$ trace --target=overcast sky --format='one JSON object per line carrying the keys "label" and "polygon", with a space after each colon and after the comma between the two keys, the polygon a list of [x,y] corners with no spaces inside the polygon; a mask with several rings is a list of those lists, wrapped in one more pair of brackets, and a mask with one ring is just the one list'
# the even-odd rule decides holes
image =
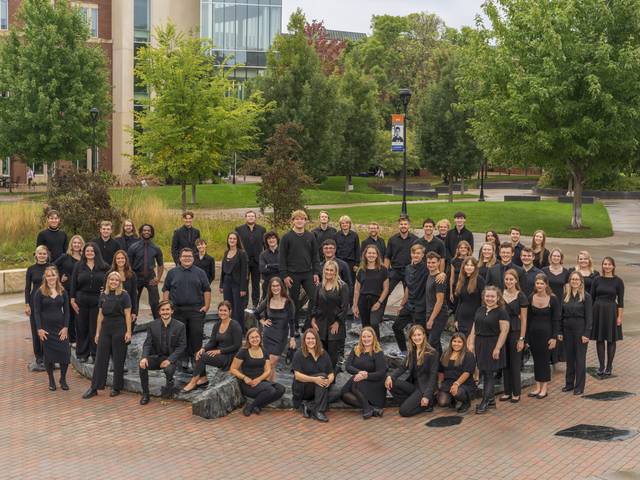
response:
{"label": "overcast sky", "polygon": [[304,12],[308,21],[317,20],[324,20],[326,28],[331,29],[370,33],[370,22],[372,15],[390,14],[395,15],[404,15],[415,12],[424,11],[435,13],[443,19],[447,25],[458,28],[464,25],[474,26],[474,16],[480,12],[483,0],[283,0],[283,30],[285,30],[290,14],[299,6]]}

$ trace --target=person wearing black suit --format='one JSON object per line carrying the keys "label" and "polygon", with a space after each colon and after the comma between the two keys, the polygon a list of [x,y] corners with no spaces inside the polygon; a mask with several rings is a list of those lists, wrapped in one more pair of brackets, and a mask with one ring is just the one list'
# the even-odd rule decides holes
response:
{"label": "person wearing black suit", "polygon": [[223,256],[219,288],[225,300],[230,302],[232,306],[233,318],[242,328],[243,332],[245,331],[244,320],[244,311],[246,303],[248,288],[248,260],[247,255],[240,240],[239,235],[235,232],[230,232],[227,237],[227,249]]}
{"label": "person wearing black suit", "polygon": [[268,292],[268,287],[272,278],[279,276],[279,237],[276,231],[271,231],[266,233],[264,239],[264,250],[260,253],[259,264],[260,272],[262,276],[263,285],[262,292],[262,298],[266,300]]}
{"label": "person wearing black suit", "polygon": [[172,319],[173,307],[169,301],[163,301],[159,303],[158,309],[160,318],[152,322],[148,327],[145,341],[143,345],[142,357],[139,363],[139,372],[142,390],[141,405],[149,404],[149,370],[163,370],[166,380],[166,385],[163,392],[165,397],[169,397],[173,393],[174,385],[174,376],[177,363],[184,355],[187,344],[185,327],[183,323]]}
{"label": "person wearing black suit", "polygon": [[100,236],[92,241],[98,246],[103,260],[107,265],[111,265],[115,253],[119,248],[119,246],[115,239],[112,238],[112,221],[105,220],[100,222]]}
{"label": "person wearing black suit", "polygon": [[504,290],[504,275],[508,269],[512,269],[516,271],[518,275],[518,280],[520,285],[526,285],[526,281],[527,281],[522,268],[514,263],[514,253],[513,246],[508,242],[503,242],[500,247],[499,255],[500,257],[500,262],[489,268],[487,275],[486,282],[487,286],[497,286],[501,291]]}
{"label": "person wearing black suit", "polygon": [[182,249],[187,248],[191,249],[195,257],[196,254],[195,242],[200,236],[200,231],[193,227],[193,222],[194,216],[193,212],[187,211],[182,213],[183,222],[184,222],[183,226],[175,230],[173,234],[171,248],[171,254],[175,264],[178,266]]}
{"label": "person wearing black suit", "polygon": [[60,229],[60,218],[58,212],[55,210],[49,210],[47,213],[47,228],[38,234],[36,242],[36,247],[42,245],[48,248],[49,254],[49,259],[50,263],[54,263],[57,259],[67,251],[68,247],[68,238],[66,233]]}
{"label": "person wearing black suit", "polygon": [[260,276],[259,261],[260,255],[264,248],[264,237],[266,230],[264,227],[256,223],[256,214],[253,210],[245,213],[246,224],[236,227],[235,231],[239,235],[241,244],[245,251],[248,259],[248,274],[250,278],[252,306],[257,306],[260,300]]}

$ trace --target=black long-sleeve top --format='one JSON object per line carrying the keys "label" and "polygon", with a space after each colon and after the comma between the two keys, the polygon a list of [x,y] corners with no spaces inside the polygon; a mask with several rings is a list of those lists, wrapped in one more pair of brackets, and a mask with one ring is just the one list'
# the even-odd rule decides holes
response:
{"label": "black long-sleeve top", "polygon": [[94,265],[93,269],[89,268],[85,261],[79,261],[74,268],[71,279],[70,298],[75,299],[80,291],[84,294],[98,296],[104,287],[107,271],[107,267]]}
{"label": "black long-sleeve top", "polygon": [[279,263],[280,273],[283,279],[293,273],[304,273],[319,274],[320,272],[317,241],[315,236],[312,232],[304,231],[301,235],[291,230],[282,237],[279,248]]}
{"label": "black long-sleeve top", "polygon": [[460,231],[455,227],[448,231],[445,240],[445,245],[449,254],[450,258],[454,258],[456,255],[456,251],[458,244],[462,241],[467,241],[471,248],[471,252],[468,253],[473,254],[474,244],[474,240],[473,233],[464,226]]}
{"label": "black long-sleeve top", "polygon": [[[45,318],[59,318],[60,313],[62,313],[62,328],[68,328],[70,320],[70,308],[69,297],[66,291],[54,298],[45,295],[39,290],[35,292],[33,300],[34,314],[36,329],[41,329],[45,327]],[[58,335],[59,332],[48,331],[48,335]]]}
{"label": "black long-sleeve top", "polygon": [[515,264],[521,267],[522,267],[521,254],[522,249],[526,247],[520,242],[518,242],[514,247],[514,255],[512,261]]}
{"label": "black long-sleeve top", "polygon": [[[264,327],[267,328],[280,328],[284,329],[285,327],[277,322],[271,314],[271,310],[269,306],[269,299],[264,299],[257,306],[253,313],[256,321],[268,319],[272,321],[271,327]],[[290,338],[294,337],[297,325],[295,311],[295,307],[292,301],[286,300],[284,308],[284,314],[286,318],[288,332]]]}
{"label": "black long-sleeve top", "polygon": [[50,262],[54,262],[63,254],[67,251],[68,245],[68,238],[66,233],[59,229],[52,229],[48,228],[38,233],[36,242],[36,246],[43,245],[49,249],[50,257]]}
{"label": "black long-sleeve top", "polygon": [[118,237],[115,239],[118,249],[125,250],[123,251],[128,252],[130,247],[137,242],[141,240],[141,238],[135,234],[133,235],[125,235]]}
{"label": "black long-sleeve top", "polygon": [[340,230],[336,235],[336,257],[341,259],[349,264],[354,264],[359,263],[361,258],[360,249],[360,240],[358,234],[352,230],[349,230],[346,235]]}
{"label": "black long-sleeve top", "polygon": [[[162,250],[154,243],[151,240],[140,239],[127,250],[127,253],[132,270],[143,280],[149,280],[155,278],[155,267],[164,265]],[[144,274],[145,266],[145,248],[146,250],[146,279]],[[197,259],[197,254],[195,256]]]}
{"label": "black long-sleeve top", "polygon": [[367,371],[368,375],[366,380],[373,382],[384,381],[388,372],[388,368],[385,355],[383,351],[372,353],[374,354],[363,352],[358,356],[355,355],[355,350],[352,349],[345,363],[345,369],[349,374],[354,375],[361,371]]}
{"label": "black long-sleeve top", "polygon": [[330,239],[336,240],[337,231],[334,227],[328,226],[324,230],[319,226],[312,230],[312,232],[316,238],[318,249],[318,253],[320,260],[323,255],[322,249],[322,245],[325,240]]}
{"label": "black long-sleeve top", "polygon": [[179,265],[169,271],[165,279],[163,286],[163,292],[168,291],[171,302],[176,306],[183,306],[200,307],[204,306],[204,294],[211,291],[210,283],[204,271],[193,265],[188,268]]}
{"label": "black long-sleeve top", "polygon": [[171,363],[175,363],[178,359],[182,358],[187,346],[185,325],[182,322],[171,319],[166,327],[161,319],[157,319],[150,324],[147,330],[147,334],[143,346],[142,358],[146,358],[150,356],[166,356]]}
{"label": "black long-sleeve top", "polygon": [[562,312],[561,331],[563,335],[569,324],[582,324],[583,328],[583,332],[579,335],[586,337],[590,337],[592,326],[593,315],[592,314],[592,300],[590,294],[585,292],[583,301],[582,302],[578,296],[571,295],[568,302],[562,302]]}
{"label": "black long-sleeve top", "polygon": [[27,268],[25,282],[25,304],[30,304],[36,291],[39,289],[42,284],[44,272],[49,263],[42,264],[36,263]]}
{"label": "black long-sleeve top", "polygon": [[533,262],[534,266],[541,270],[546,267],[548,267],[550,263],[549,260],[550,253],[548,249],[545,248],[538,253],[534,253],[534,258]]}
{"label": "black long-sleeve top", "polygon": [[[291,367],[294,371],[310,376],[315,376],[322,373],[326,378],[327,376],[334,372],[333,366],[330,358],[327,352],[323,351],[321,355],[316,360],[310,352],[306,357],[300,348],[298,349],[294,355]],[[294,382],[296,382],[295,377],[294,378]]]}
{"label": "black long-sleeve top", "polygon": [[405,270],[405,280],[408,291],[407,307],[410,311],[422,313],[426,311],[426,282],[429,274],[424,261],[417,264],[409,264]]}
{"label": "black long-sleeve top", "polygon": [[[79,261],[71,255],[67,254],[63,254],[53,263],[58,269],[60,275],[60,279],[63,286],[68,293],[70,291],[71,283],[71,277],[75,266]],[[62,276],[68,277],[63,281]]]}
{"label": "black long-sleeve top", "polygon": [[240,285],[240,291],[247,291],[248,285],[248,259],[246,254],[243,250],[238,250],[235,256],[231,258],[226,258],[229,252],[225,251],[222,259],[222,263],[219,287],[223,289],[225,278],[230,276],[235,284]]}
{"label": "black long-sleeve top", "polygon": [[119,251],[119,246],[115,239],[111,238],[105,241],[100,237],[98,237],[91,242],[95,243],[98,247],[102,256],[103,261],[110,266],[112,263],[113,257],[118,249]]}
{"label": "black long-sleeve top", "polygon": [[384,239],[380,237],[378,237],[375,239],[369,236],[361,242],[361,252],[363,252],[366,247],[370,245],[377,247],[381,259],[384,259],[386,252],[386,247]]}
{"label": "black long-sleeve top", "polygon": [[508,269],[512,269],[516,271],[518,275],[518,280],[522,290],[522,288],[526,283],[526,279],[523,268],[517,265],[512,262],[506,265],[499,263],[489,268],[487,275],[486,282],[486,286],[495,286],[504,291],[504,275]]}
{"label": "black long-sleeve top", "polygon": [[391,268],[395,270],[404,270],[405,267],[411,263],[411,246],[418,240],[417,236],[409,232],[406,238],[403,238],[398,232],[389,238],[385,255],[385,259],[389,259]]}
{"label": "black long-sleeve top", "polygon": [[[337,340],[346,338],[346,328],[345,323],[349,307],[349,286],[344,282],[335,290],[327,290],[322,286],[316,289],[314,304],[311,317],[315,319],[318,329],[318,334],[322,340]],[[336,334],[332,334],[329,329],[336,320],[339,324],[339,329]]]}
{"label": "black long-sleeve top", "polygon": [[624,308],[624,283],[621,278],[616,276],[612,277],[597,276],[592,283],[590,293],[594,303],[600,300],[612,302],[616,302],[618,308]]}
{"label": "black long-sleeve top", "polygon": [[221,354],[233,354],[237,353],[242,345],[242,328],[236,321],[231,319],[227,328],[224,333],[220,333],[221,322],[219,321],[214,324],[210,338],[204,348],[207,351],[219,349]]}
{"label": "black long-sleeve top", "polygon": [[422,365],[418,365],[415,352],[411,352],[403,363],[391,372],[390,377],[396,381],[399,377],[408,372],[408,376],[407,381],[416,385],[423,397],[430,398],[435,390],[437,381],[437,376],[439,365],[439,361],[437,352],[424,356]]}
{"label": "black long-sleeve top", "polygon": [[197,252],[194,261],[194,265],[202,269],[205,273],[209,279],[210,283],[215,279],[215,261],[213,257],[207,254],[206,254],[201,258]]}
{"label": "black long-sleeve top", "polygon": [[180,250],[184,248],[189,248],[193,251],[195,256],[197,252],[195,241],[200,238],[200,231],[193,227],[187,228],[185,225],[175,230],[173,234],[171,248],[171,254],[175,264],[178,265],[179,263]]}
{"label": "black long-sleeve top", "polygon": [[279,274],[280,270],[279,263],[279,247],[272,251],[271,249],[267,248],[260,254],[259,263],[259,268],[261,275],[262,273],[263,280],[269,277],[271,277]]}
{"label": "black long-sleeve top", "polygon": [[[529,309],[527,321],[527,330],[528,332],[533,328],[536,321],[541,321],[540,317],[546,322],[550,322],[551,326],[551,338],[555,338],[561,334],[561,329],[562,307],[559,299],[555,295],[551,295],[548,306],[543,308],[536,307],[532,302],[533,296],[532,294],[529,298]],[[529,336],[527,332],[527,339]]]}
{"label": "black long-sleeve top", "polygon": [[234,228],[240,238],[243,248],[247,255],[250,264],[254,265],[258,265],[260,255],[264,248],[264,237],[266,230],[262,225],[255,224],[252,229],[246,224]]}

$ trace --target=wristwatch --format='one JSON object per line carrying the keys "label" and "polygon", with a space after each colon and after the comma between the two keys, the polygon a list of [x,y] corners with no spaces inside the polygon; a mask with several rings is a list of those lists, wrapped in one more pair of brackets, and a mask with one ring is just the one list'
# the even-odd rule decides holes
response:
{"label": "wristwatch", "polygon": [[523,341],[526,339],[523,337],[519,337],[518,341]]}

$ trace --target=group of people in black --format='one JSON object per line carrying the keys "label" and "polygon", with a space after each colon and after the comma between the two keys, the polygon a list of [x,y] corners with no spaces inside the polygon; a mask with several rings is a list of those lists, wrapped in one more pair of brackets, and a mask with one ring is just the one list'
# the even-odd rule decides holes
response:
{"label": "group of people in black", "polygon": [[[385,242],[375,221],[368,226],[369,236],[361,242],[348,215],[339,219],[339,230],[330,226],[328,212],[320,212],[319,226],[310,232],[305,211],[293,211],[290,230],[281,237],[257,224],[255,212],[247,212],[244,223],[228,235],[220,270],[219,289],[225,299],[217,307],[218,318],[208,342],[203,346],[204,316],[209,309],[216,265],[194,225],[192,212],[183,213],[184,225],[174,232],[171,251],[176,266],[166,274],[160,300],[159,283],[164,271],[162,251],[153,243],[154,227],[145,223],[137,232],[131,220],[124,221],[121,235],[113,239],[111,222],[101,222],[98,239],[87,243],[77,234],[68,240],[56,211],[48,212],[48,228],[38,236],[35,264],[28,268],[25,301],[32,328],[34,354],[49,374],[49,389],[56,390],[53,365],[61,366],[60,387],[68,388],[65,377],[70,357],[70,344],[75,342],[77,359],[95,363],[91,387],[83,396],[88,399],[104,388],[111,358],[114,374],[112,397],[122,391],[127,347],[137,318],[140,293],[146,288],[154,321],[149,325],[139,366],[142,389],[141,405],[149,402],[148,370],[163,370],[167,383],[164,393],[174,392],[173,378],[177,367],[194,373],[182,390],[184,394],[208,386],[207,364],[228,371],[238,379],[243,395],[254,400],[245,404],[244,415],[250,415],[282,397],[285,388],[276,382],[276,370],[287,348],[292,353],[293,401],[305,417],[327,422],[327,405],[337,399],[361,409],[364,419],[382,415],[387,395],[398,401],[402,417],[432,410],[436,404],[467,412],[482,380],[483,394],[475,413],[484,413],[497,405],[493,392],[497,375],[503,376],[504,392],[499,401],[520,402],[522,355],[528,348],[533,358],[536,385],[528,397],[547,398],[552,363],[567,361],[564,392],[584,393],[588,341],[596,340],[600,377],[611,376],[617,341],[622,339],[624,284],[616,274],[614,258],[604,257],[599,274],[588,251],[580,252],[575,266],[567,269],[561,249],[547,249],[545,232],[535,231],[531,246],[521,244],[519,228],[511,228],[508,241],[501,242],[496,231],[489,231],[474,258],[474,235],[465,226],[466,216],[456,212],[454,229],[445,221],[424,220],[422,238],[413,234],[408,216],[400,216],[397,232]],[[388,299],[399,283],[404,288],[400,308],[392,327],[398,348],[398,367],[390,371],[380,344],[380,328]],[[363,324],[358,344],[345,356],[345,340],[350,313]],[[338,393],[332,390],[343,356],[345,371],[352,376]],[[452,316],[454,332],[445,350],[441,338]],[[245,309],[255,317],[254,326],[245,326]],[[295,339],[301,333],[299,349]]]}

